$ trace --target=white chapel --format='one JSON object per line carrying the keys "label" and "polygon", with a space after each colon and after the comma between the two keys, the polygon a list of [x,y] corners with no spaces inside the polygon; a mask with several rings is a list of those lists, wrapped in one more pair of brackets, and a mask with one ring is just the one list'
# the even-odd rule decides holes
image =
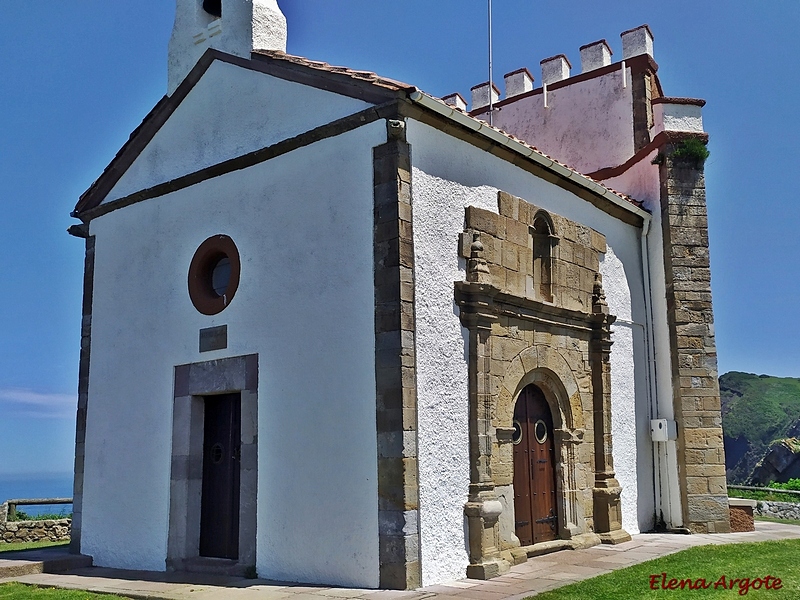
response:
{"label": "white chapel", "polygon": [[658,528],[708,533],[729,531],[711,295],[705,198],[703,100],[667,97],[658,78],[652,33],[646,25],[621,33],[622,56],[616,62],[605,39],[581,47],[579,68],[562,55],[541,60],[541,76],[523,67],[504,76],[504,93],[490,81],[475,86],[469,103],[457,93],[440,99],[393,79],[286,54],[286,21],[276,0],[177,0],[166,93],[76,205],[71,230],[86,246],[72,549],[93,557],[94,565],[132,569],[232,573],[277,580],[371,588],[411,589],[464,577],[491,578],[536,554],[628,540],[631,534]]}

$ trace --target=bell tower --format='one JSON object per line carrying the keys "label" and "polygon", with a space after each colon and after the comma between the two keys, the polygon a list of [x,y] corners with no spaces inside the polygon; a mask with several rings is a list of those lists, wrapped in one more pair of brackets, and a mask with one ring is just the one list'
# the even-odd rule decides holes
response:
{"label": "bell tower", "polygon": [[168,78],[168,94],[172,94],[208,48],[214,48],[227,53],[247,58],[253,50],[277,50],[285,52],[287,35],[286,20],[276,0],[176,0],[176,16],[169,47]]}

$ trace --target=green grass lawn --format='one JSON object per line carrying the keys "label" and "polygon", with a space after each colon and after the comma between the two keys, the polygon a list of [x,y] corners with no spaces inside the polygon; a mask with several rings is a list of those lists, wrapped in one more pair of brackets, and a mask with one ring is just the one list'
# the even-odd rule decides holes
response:
{"label": "green grass lawn", "polygon": [[758,500],[774,501],[779,502],[800,503],[800,496],[789,494],[781,493],[780,490],[759,491],[749,490],[741,490],[728,488],[728,497]]}
{"label": "green grass lawn", "polygon": [[50,520],[72,519],[72,512],[67,512],[63,508],[61,511],[52,513],[44,513],[35,515],[31,515],[23,511],[17,510],[13,515],[9,515],[8,522],[28,521],[31,520],[35,521]]}
{"label": "green grass lawn", "polygon": [[760,521],[765,521],[793,525],[800,525],[800,521],[796,520],[776,518],[763,516],[754,516],[755,520]]}
{"label": "green grass lawn", "polygon": [[108,600],[114,598],[124,598],[123,596],[119,596],[108,594],[100,594],[77,590],[67,590],[26,585],[17,583],[10,583],[6,584],[0,584],[0,600]]}
{"label": "green grass lawn", "polygon": [[56,546],[63,546],[64,548],[68,547],[69,542],[40,541],[38,542],[4,543],[0,544],[0,553],[33,549]]}
{"label": "green grass lawn", "polygon": [[[551,591],[535,596],[536,600],[600,599],[611,600],[634,598],[680,599],[685,598],[766,598],[778,600],[800,599],[800,566],[797,558],[800,554],[800,540],[782,540],[770,542],[731,544],[719,546],[705,546],[693,548]],[[662,584],[669,586],[671,579],[676,579],[675,585],[682,580],[690,579],[697,588],[661,589]],[[775,578],[781,578],[780,589],[765,589],[763,581],[767,576],[773,577],[768,582],[771,587],[775,585]],[[747,580],[750,585],[737,583],[729,590],[732,579]],[[721,585],[723,575],[726,588]],[[753,585],[761,587],[754,590]]]}

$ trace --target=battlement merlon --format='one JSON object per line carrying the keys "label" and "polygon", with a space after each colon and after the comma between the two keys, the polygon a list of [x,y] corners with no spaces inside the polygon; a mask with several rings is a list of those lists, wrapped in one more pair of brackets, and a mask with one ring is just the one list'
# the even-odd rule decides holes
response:
{"label": "battlement merlon", "polygon": [[653,116],[654,123],[651,134],[653,140],[661,132],[705,133],[703,126],[702,113],[702,107],[706,104],[705,100],[692,98],[661,97],[652,100]]}
{"label": "battlement merlon", "polygon": [[472,102],[473,110],[477,108],[485,108],[488,110],[489,105],[498,103],[500,91],[492,82],[484,82],[486,83],[479,84],[471,88]]}
{"label": "battlement merlon", "polygon": [[[572,75],[568,56],[560,54],[541,61],[542,85],[534,88],[533,76],[524,68],[506,74],[506,97],[493,97],[493,125],[523,140],[556,159],[579,171],[590,175],[623,168],[656,142],[665,139],[663,133],[681,132],[705,137],[701,112],[704,103],[700,100],[665,97],[657,74],[658,66],[654,59],[653,34],[647,24],[621,33],[622,60],[612,64],[612,48],[604,39],[580,47],[581,73]],[[473,103],[470,115],[488,121],[488,84],[473,88]]]}

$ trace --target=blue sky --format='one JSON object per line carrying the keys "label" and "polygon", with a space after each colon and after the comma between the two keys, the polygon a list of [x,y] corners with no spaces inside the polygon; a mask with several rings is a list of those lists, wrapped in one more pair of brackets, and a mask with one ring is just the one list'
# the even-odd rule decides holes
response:
{"label": "blue sky", "polygon": [[[3,3],[3,34],[0,38],[0,204],[6,217],[0,243],[5,294],[0,295],[0,474],[71,471],[78,362],[83,244],[65,233],[73,205],[166,90],[166,57],[174,10],[172,0],[82,0],[78,2],[32,1]],[[494,0],[495,81],[502,87],[502,74],[526,65],[539,80],[539,60],[564,52],[577,67],[579,46],[605,37],[620,59],[620,32],[647,22],[653,30],[660,79],[667,95],[705,98],[704,120],[711,137],[707,176],[713,287],[720,372],[737,370],[800,378],[800,320],[796,314],[800,295],[800,205],[794,180],[799,130],[796,107],[800,77],[800,2],[793,0],[706,2],[682,0],[578,1]],[[289,21],[289,53],[402,79],[438,97],[458,90],[467,99],[472,86],[487,79],[486,0],[404,0],[400,3],[369,0],[278,0]]]}

